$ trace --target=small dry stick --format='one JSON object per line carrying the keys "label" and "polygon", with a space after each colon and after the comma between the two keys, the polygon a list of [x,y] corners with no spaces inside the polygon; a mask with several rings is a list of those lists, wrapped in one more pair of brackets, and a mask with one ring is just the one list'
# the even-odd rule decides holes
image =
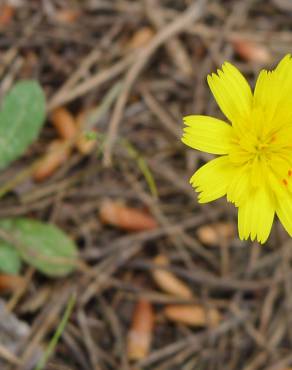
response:
{"label": "small dry stick", "polygon": [[111,120],[109,124],[108,136],[105,143],[104,156],[104,165],[108,167],[111,163],[111,156],[112,148],[117,136],[118,128],[122,118],[124,109],[132,87],[140,73],[156,50],[168,40],[175,35],[176,35],[186,29],[190,23],[195,21],[200,18],[203,12],[203,7],[205,3],[205,0],[200,0],[188,7],[186,11],[184,12],[172,22],[159,31],[155,37],[141,50],[137,56],[136,61],[129,70],[125,77],[124,88],[116,103]]}
{"label": "small dry stick", "polygon": [[85,80],[69,91],[66,88],[65,90],[61,89],[50,101],[48,105],[48,111],[51,111],[55,108],[65,104],[81,96],[98,87],[104,83],[112,79],[120,74],[132,63],[135,58],[136,52],[130,55],[119,61],[110,67],[101,71]]}
{"label": "small dry stick", "polygon": [[[191,62],[182,42],[177,38],[172,38],[167,42],[165,46],[170,58],[181,72],[186,75],[191,75],[193,70]],[[165,22],[165,14],[162,7],[161,8],[158,0],[146,0],[146,10],[148,17],[154,26],[158,31],[164,28]]]}
{"label": "small dry stick", "polygon": [[151,93],[147,87],[143,86],[141,90],[144,99],[146,104],[153,114],[158,118],[161,123],[170,133],[174,135],[175,138],[180,138],[181,136],[181,130],[177,124],[177,123],[173,117],[171,116],[169,112],[165,110],[162,106]]}
{"label": "small dry stick", "polygon": [[20,364],[20,360],[11,352],[6,348],[0,344],[0,358],[1,358],[10,363],[14,365],[18,365]]}

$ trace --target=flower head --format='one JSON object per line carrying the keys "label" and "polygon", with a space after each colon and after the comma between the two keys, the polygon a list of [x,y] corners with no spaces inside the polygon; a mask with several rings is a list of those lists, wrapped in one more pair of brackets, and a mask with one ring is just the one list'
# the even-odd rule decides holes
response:
{"label": "flower head", "polygon": [[262,70],[259,75],[253,93],[246,80],[236,67],[229,63],[224,63],[221,70],[208,76],[208,84],[220,108],[230,123],[212,117],[199,115],[192,115],[184,117],[185,126],[182,141],[192,148],[213,154],[220,155],[201,167],[191,178],[190,182],[199,194],[198,199],[200,203],[209,202],[226,195],[228,201],[233,203],[238,209],[238,225],[240,239],[246,239],[257,240],[263,244],[270,234],[275,212],[286,230],[292,237],[292,60],[291,55],[286,55],[273,71]]}

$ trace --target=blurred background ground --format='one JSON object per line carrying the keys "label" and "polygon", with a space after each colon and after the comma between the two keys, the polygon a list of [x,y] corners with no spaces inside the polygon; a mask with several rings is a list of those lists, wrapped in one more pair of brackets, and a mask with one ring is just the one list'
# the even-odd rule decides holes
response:
{"label": "blurred background ground", "polygon": [[[267,245],[238,241],[236,227],[236,210],[223,199],[208,205],[199,205],[188,180],[192,173],[211,156],[190,150],[180,143],[182,116],[193,113],[221,116],[206,83],[206,75],[215,70],[226,60],[231,61],[243,71],[252,85],[260,68],[272,68],[291,48],[292,6],[290,0],[241,1],[223,0],[79,0],[13,0],[0,2],[0,97],[19,79],[36,78],[45,89],[48,106],[48,118],[40,137],[23,157],[0,174],[1,199],[0,216],[26,216],[55,223],[77,242],[80,253],[80,265],[74,273],[63,279],[47,279],[28,267],[22,271],[21,290],[18,283],[9,293],[2,293],[0,344],[1,369],[29,369],[47,348],[73,295],[77,297],[66,328],[45,368],[52,370],[154,369],[171,370],[261,369],[282,370],[292,367],[291,240],[276,222]],[[70,150],[49,173],[38,177],[31,169],[36,160],[43,157],[52,143],[63,134],[52,124],[54,111],[60,107],[86,130],[95,132],[96,140],[84,148]],[[17,349],[7,347],[3,328],[10,320],[9,333],[18,337]],[[4,305],[9,309],[9,320],[4,313]]]}

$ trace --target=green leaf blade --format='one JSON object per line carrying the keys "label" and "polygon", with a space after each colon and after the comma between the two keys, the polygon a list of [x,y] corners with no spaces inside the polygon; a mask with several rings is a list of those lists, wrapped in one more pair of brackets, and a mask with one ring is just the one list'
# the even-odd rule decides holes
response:
{"label": "green leaf blade", "polygon": [[22,262],[21,264],[21,259],[18,252],[17,251],[13,246],[8,243],[1,241],[0,242],[0,272],[3,273],[16,275],[20,273]]}
{"label": "green leaf blade", "polygon": [[62,277],[67,275],[75,269],[78,261],[77,252],[77,248],[74,242],[62,231],[53,224],[49,224],[26,218],[16,218],[14,219],[4,219],[0,220],[0,228],[11,235],[11,241],[17,249],[18,253],[24,261],[49,277]]}
{"label": "green leaf blade", "polygon": [[42,89],[36,81],[30,80],[25,80],[17,83],[8,93],[4,98],[1,106],[0,117],[0,169],[4,168],[24,153],[28,146],[37,138],[45,118],[45,97]]}

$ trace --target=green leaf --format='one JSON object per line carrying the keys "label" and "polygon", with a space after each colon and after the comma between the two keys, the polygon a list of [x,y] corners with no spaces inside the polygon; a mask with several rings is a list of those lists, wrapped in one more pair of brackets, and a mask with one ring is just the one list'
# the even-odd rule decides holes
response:
{"label": "green leaf", "polygon": [[45,99],[43,91],[39,84],[35,81],[31,80],[23,80],[25,81],[18,82],[8,93],[4,98],[1,105],[0,118],[0,169],[4,168],[14,160],[24,153],[27,148],[37,137],[44,121],[45,117]]}
{"label": "green leaf", "polygon": [[89,132],[85,132],[85,138],[88,140],[96,140],[97,138],[97,133],[93,131],[87,131]]}
{"label": "green leaf", "polygon": [[52,224],[43,223],[35,220],[24,218],[15,218],[13,219],[4,219],[0,220],[0,231],[2,228],[2,233],[0,233],[0,238],[3,238],[3,234],[6,233],[5,241],[13,244],[24,261],[31,265],[44,274],[53,277],[65,276],[74,270],[78,261],[76,244],[71,239],[58,228]]}
{"label": "green leaf", "polygon": [[6,273],[9,274],[19,274],[21,267],[21,259],[18,252],[17,251],[13,246],[5,242],[1,241],[0,242],[0,272]]}

